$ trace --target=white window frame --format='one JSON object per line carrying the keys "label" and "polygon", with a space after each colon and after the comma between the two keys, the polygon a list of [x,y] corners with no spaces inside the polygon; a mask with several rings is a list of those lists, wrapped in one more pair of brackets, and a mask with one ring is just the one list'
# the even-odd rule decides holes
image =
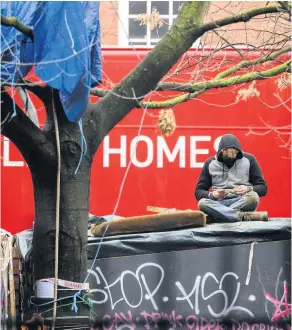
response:
{"label": "white window frame", "polygon": [[[131,43],[129,43],[129,18],[134,18],[138,15],[129,15],[129,1],[146,1],[147,5],[147,13],[150,13],[151,9],[151,0],[120,0],[118,8],[119,15],[118,30],[118,43],[119,47],[128,48],[132,48]],[[146,45],[136,45],[133,47],[140,48],[152,48],[156,45],[151,45],[152,42],[157,42],[161,39],[151,38],[151,31],[149,25],[146,28]],[[171,26],[174,19],[178,16],[173,14],[173,3],[180,0],[158,0],[170,3],[169,4],[169,15],[160,15],[162,19],[168,19]],[[145,42],[145,38],[132,38],[132,42]],[[200,44],[200,39],[198,39],[193,45],[194,48],[197,48]]]}

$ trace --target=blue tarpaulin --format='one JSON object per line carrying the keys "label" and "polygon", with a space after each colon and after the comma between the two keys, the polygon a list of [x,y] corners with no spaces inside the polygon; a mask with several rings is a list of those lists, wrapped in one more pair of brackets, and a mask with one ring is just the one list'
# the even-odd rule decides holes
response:
{"label": "blue tarpaulin", "polygon": [[2,1],[1,6],[1,15],[9,17],[16,17],[24,24],[32,28],[34,36],[34,42],[13,27],[2,27],[1,34],[1,80],[14,84],[20,77],[24,77],[34,65],[36,74],[48,85],[60,91],[60,97],[66,114],[69,120],[76,122],[82,118],[89,98],[90,88],[98,85],[102,80],[99,8],[99,1],[29,1],[25,2],[15,1]]}

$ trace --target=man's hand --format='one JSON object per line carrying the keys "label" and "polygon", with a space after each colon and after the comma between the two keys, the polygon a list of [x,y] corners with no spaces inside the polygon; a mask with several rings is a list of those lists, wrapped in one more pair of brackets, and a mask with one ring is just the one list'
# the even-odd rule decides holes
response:
{"label": "man's hand", "polygon": [[226,190],[222,189],[217,189],[219,190],[214,190],[212,193],[213,198],[217,200],[217,199],[219,200],[224,198],[229,193]]}
{"label": "man's hand", "polygon": [[248,187],[244,185],[241,185],[233,189],[233,192],[238,195],[243,195],[249,191],[249,188]]}

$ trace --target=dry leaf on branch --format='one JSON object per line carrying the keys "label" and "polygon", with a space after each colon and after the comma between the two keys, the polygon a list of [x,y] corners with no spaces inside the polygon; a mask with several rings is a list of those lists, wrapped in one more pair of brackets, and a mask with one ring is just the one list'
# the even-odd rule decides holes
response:
{"label": "dry leaf on branch", "polygon": [[256,96],[258,97],[260,94],[260,92],[256,89],[255,84],[257,82],[253,81],[249,86],[247,89],[240,89],[238,92],[238,94],[236,100],[237,102],[241,100],[246,101],[250,98]]}
{"label": "dry leaf on branch", "polygon": [[149,23],[151,31],[158,27],[158,28],[162,27],[164,23],[162,19],[159,14],[158,10],[154,7],[153,6],[152,12],[151,14],[147,14],[145,13],[137,15],[137,16],[136,20],[140,21],[140,26],[143,25],[147,26]]}
{"label": "dry leaf on branch", "polygon": [[157,126],[161,131],[163,136],[168,136],[173,134],[175,130],[176,126],[176,123],[174,114],[172,109],[164,109],[166,110],[161,110],[159,113],[159,119],[157,125]]}
{"label": "dry leaf on branch", "polygon": [[289,73],[284,73],[275,81],[277,82],[275,82],[279,90],[281,91],[290,86],[291,86],[291,74]]}

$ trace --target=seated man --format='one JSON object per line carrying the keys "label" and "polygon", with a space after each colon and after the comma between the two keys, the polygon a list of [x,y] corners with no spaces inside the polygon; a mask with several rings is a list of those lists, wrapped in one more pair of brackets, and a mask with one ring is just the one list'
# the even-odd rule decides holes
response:
{"label": "seated man", "polygon": [[[226,134],[221,139],[216,157],[212,157],[207,160],[204,165],[195,189],[195,198],[199,201],[198,205],[199,209],[207,215],[209,221],[222,222],[229,222],[248,221],[252,220],[259,221],[267,221],[268,217],[267,212],[254,212],[259,204],[259,197],[267,195],[267,186],[256,158],[251,154],[243,152],[239,141],[233,134]],[[212,188],[212,192],[209,192],[210,188]]]}

